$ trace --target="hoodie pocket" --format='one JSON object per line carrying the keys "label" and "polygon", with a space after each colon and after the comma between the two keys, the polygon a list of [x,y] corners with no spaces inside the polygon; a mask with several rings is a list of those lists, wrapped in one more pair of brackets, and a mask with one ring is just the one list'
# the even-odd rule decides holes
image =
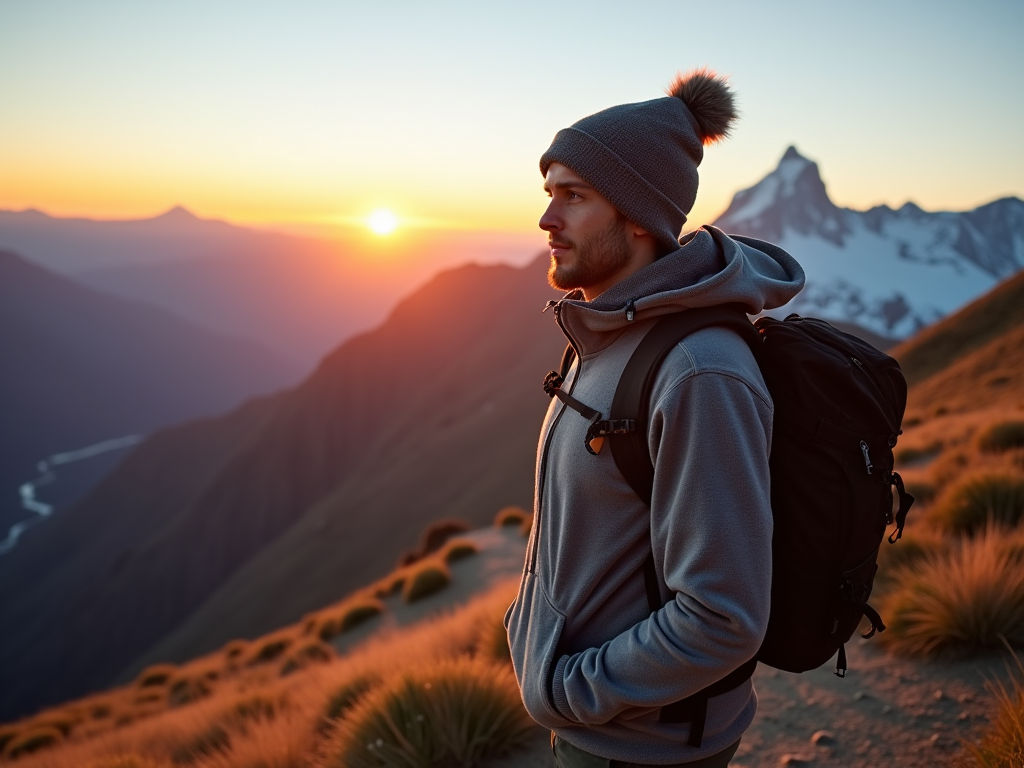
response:
{"label": "hoodie pocket", "polygon": [[558,660],[556,656],[559,641],[566,618],[552,606],[540,586],[535,574],[525,573],[518,598],[509,612],[508,625],[509,642],[513,664],[526,710],[535,721],[547,728],[563,727],[571,722],[559,713],[551,700],[551,672]]}

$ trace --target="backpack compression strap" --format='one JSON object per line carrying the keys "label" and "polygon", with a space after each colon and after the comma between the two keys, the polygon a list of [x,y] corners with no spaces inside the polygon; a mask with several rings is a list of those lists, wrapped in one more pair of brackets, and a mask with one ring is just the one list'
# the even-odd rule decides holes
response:
{"label": "backpack compression strap", "polygon": [[[624,369],[616,389],[610,411],[609,421],[622,423],[631,420],[635,426],[626,433],[609,433],[612,454],[617,467],[635,493],[650,507],[653,493],[654,470],[647,442],[650,393],[660,365],[679,341],[697,330],[712,326],[724,326],[734,329],[750,346],[757,344],[758,334],[740,305],[723,305],[715,307],[694,309],[665,316],[658,321],[639,344]],[[709,699],[733,690],[752,676],[757,664],[756,656],[722,679],[685,699],[663,707],[659,716],[661,722],[690,723],[689,746],[701,746]],[[663,605],[652,551],[645,563],[644,574],[649,606],[652,612],[659,610]]]}

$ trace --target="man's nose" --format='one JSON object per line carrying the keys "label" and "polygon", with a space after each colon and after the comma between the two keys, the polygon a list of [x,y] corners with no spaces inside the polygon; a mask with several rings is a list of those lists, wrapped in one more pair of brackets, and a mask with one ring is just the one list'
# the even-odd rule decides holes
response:
{"label": "man's nose", "polygon": [[552,200],[547,207],[544,213],[539,220],[539,227],[543,230],[550,232],[560,229],[560,219],[555,209],[555,205],[556,201]]}

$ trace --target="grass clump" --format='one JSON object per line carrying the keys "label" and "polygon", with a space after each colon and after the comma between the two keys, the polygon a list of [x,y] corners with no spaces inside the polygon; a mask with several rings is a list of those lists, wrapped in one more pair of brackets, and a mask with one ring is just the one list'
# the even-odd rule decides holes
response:
{"label": "grass clump", "polygon": [[433,561],[426,561],[412,573],[407,578],[403,591],[403,600],[407,603],[412,603],[435,593],[448,586],[451,580],[450,572],[443,562]]}
{"label": "grass clump", "polygon": [[961,533],[972,533],[983,528],[989,523],[1016,526],[1024,516],[1024,477],[1020,473],[1004,470],[989,470],[966,476],[947,488],[937,502],[933,513],[934,519],[949,531]]}
{"label": "grass clump", "polygon": [[250,659],[247,665],[252,666],[277,660],[293,643],[292,637],[279,636],[267,639],[260,645]]}
{"label": "grass clump", "polygon": [[342,717],[371,690],[381,683],[377,676],[369,674],[360,674],[347,681],[330,696],[324,711],[321,731],[325,730],[337,720]]}
{"label": "grass clump", "polygon": [[321,664],[330,662],[336,657],[332,647],[322,642],[314,640],[303,644],[289,655],[281,670],[281,675],[286,676],[314,664]]}
{"label": "grass clump", "polygon": [[365,696],[338,725],[337,737],[325,765],[334,768],[378,768],[383,765],[408,766],[472,766],[515,749],[535,726],[523,708],[516,682],[510,669],[468,659],[444,661],[430,667],[412,670],[395,678]]}
{"label": "grass clump", "polygon": [[204,676],[197,677],[180,677],[170,684],[168,691],[168,705],[173,708],[197,701],[210,695],[211,689]]}
{"label": "grass clump", "polygon": [[495,517],[494,525],[499,528],[507,526],[515,526],[520,527],[527,520],[531,517],[530,513],[518,506],[509,506],[499,510]]}
{"label": "grass clump", "polygon": [[894,579],[900,584],[887,597],[883,605],[889,628],[880,635],[881,641],[900,654],[917,657],[958,658],[1000,647],[1005,641],[1014,647],[1024,647],[1024,562],[1019,532],[1011,533],[991,525],[974,538],[964,538],[947,550],[926,556],[900,570]]}
{"label": "grass clump", "polygon": [[373,597],[363,597],[354,599],[343,605],[339,614],[321,621],[317,633],[321,640],[326,642],[338,635],[348,631],[383,612],[384,607],[380,600]]}
{"label": "grass clump", "polygon": [[22,732],[22,727],[11,725],[0,727],[0,754],[3,754],[6,746]]}
{"label": "grass clump", "polygon": [[993,698],[994,713],[990,718],[990,723],[978,744],[966,744],[974,766],[978,768],[1017,768],[1024,764],[1024,667],[1019,658],[1015,656],[1018,668],[1015,674],[1012,670],[1008,684],[1000,682],[991,682],[986,685]]}
{"label": "grass clump", "polygon": [[8,761],[58,744],[63,741],[64,736],[60,730],[52,726],[34,726],[26,729],[8,741],[3,752],[3,757]]}
{"label": "grass clump", "polygon": [[176,666],[168,664],[158,664],[147,667],[143,670],[136,679],[136,683],[138,687],[152,687],[165,685],[178,671]]}
{"label": "grass clump", "polygon": [[980,432],[977,437],[977,445],[981,451],[989,453],[1000,453],[1016,449],[1024,448],[1024,420],[1011,420],[992,424]]}
{"label": "grass clump", "polygon": [[473,541],[463,538],[453,539],[447,543],[441,553],[441,558],[444,562],[449,564],[474,555],[478,553],[479,549]]}

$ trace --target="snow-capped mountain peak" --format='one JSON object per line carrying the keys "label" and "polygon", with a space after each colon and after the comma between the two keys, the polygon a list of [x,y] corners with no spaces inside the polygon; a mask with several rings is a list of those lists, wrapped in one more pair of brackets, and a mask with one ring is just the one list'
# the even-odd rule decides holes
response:
{"label": "snow-capped mountain peak", "polygon": [[780,313],[795,311],[856,323],[891,339],[907,336],[991,288],[996,282],[1024,267],[1024,200],[1005,198],[966,212],[927,212],[909,201],[897,210],[882,205],[863,212],[838,207],[829,199],[816,163],[802,156],[794,147],[789,147],[776,168],[753,187],[738,192],[715,225],[731,234],[748,235],[776,243],[794,255],[807,272],[807,288]]}

